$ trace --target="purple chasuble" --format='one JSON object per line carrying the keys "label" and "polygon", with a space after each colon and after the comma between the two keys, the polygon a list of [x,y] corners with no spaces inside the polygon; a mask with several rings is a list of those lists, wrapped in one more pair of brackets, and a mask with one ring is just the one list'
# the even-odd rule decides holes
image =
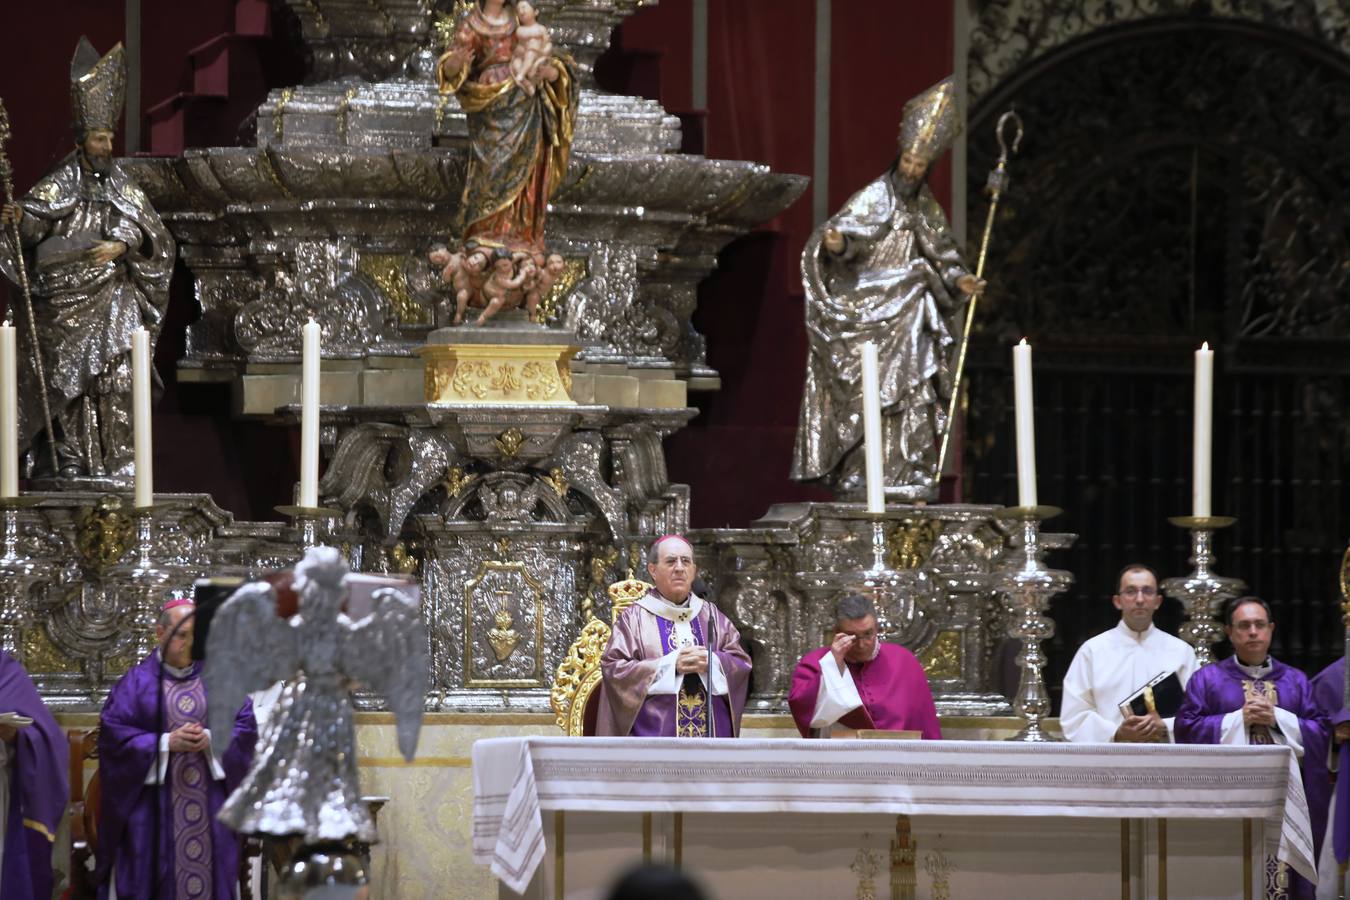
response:
{"label": "purple chasuble", "polygon": [[[1308,796],[1310,815],[1317,840],[1323,840],[1327,820],[1334,817],[1333,848],[1336,861],[1343,866],[1350,858],[1350,773],[1350,743],[1343,743],[1335,750],[1339,755],[1337,778],[1328,771],[1326,780],[1310,777]],[[1343,656],[1312,679],[1313,701],[1320,713],[1328,718],[1333,732],[1335,726],[1350,720],[1350,709],[1345,706],[1345,660]],[[1315,781],[1319,793],[1315,797],[1312,785]]]}
{"label": "purple chasuble", "polygon": [[146,898],[152,893],[151,861],[156,824],[159,829],[157,895],[165,900],[181,897],[233,898],[238,878],[239,837],[215,819],[222,804],[247,773],[257,736],[256,724],[249,701],[238,711],[231,736],[212,735],[213,745],[228,742],[222,757],[225,780],[213,779],[206,753],[171,753],[165,783],[160,787],[145,782],[158,761],[158,735],[190,721],[205,722],[208,699],[197,662],[180,677],[164,668],[162,690],[158,650],[129,670],[113,687],[101,713],[99,743],[102,800],[96,873],[100,900],[107,900],[111,878],[115,877],[118,898]]}
{"label": "purple chasuble", "polygon": [[699,676],[682,676],[677,694],[648,694],[662,657],[676,649],[673,623],[635,604],[619,615],[601,663],[604,678],[600,691],[596,733],[600,735],[736,737],[747,693],[751,665],[734,625],[712,603],[699,601],[700,607],[689,623],[694,639],[692,646],[706,646],[719,662],[726,679],[728,694],[711,695]]}
{"label": "purple chasuble", "polygon": [[[1330,728],[1328,719],[1315,707],[1310,682],[1302,672],[1271,658],[1271,671],[1260,679],[1254,679],[1239,667],[1235,656],[1199,669],[1187,685],[1185,699],[1175,719],[1174,735],[1178,743],[1219,744],[1222,731],[1222,720],[1226,714],[1242,708],[1249,692],[1260,691],[1268,695],[1274,693],[1277,706],[1298,717],[1304,753],[1300,761],[1304,790],[1310,801],[1315,792],[1310,783],[1325,777]],[[1289,874],[1289,895],[1295,897],[1313,897],[1312,885],[1292,870]],[[1321,836],[1315,832],[1312,839],[1315,847],[1319,845]]]}
{"label": "purple chasuble", "polygon": [[0,900],[26,900],[51,897],[53,890],[52,855],[56,832],[69,800],[68,775],[68,741],[42,700],[22,664],[0,649],[0,712],[15,712],[33,719],[33,724],[19,729],[14,743],[9,748],[9,806],[5,829],[3,863],[0,867]]}
{"label": "purple chasuble", "polygon": [[[847,663],[848,670],[873,726],[878,729],[920,731],[924,740],[941,740],[940,727],[927,677],[920,663],[908,649],[897,644],[879,642],[877,656],[867,663]],[[794,719],[803,737],[812,737],[810,724],[815,714],[820,687],[822,663],[835,664],[828,647],[822,647],[805,654],[794,670],[788,701]]]}

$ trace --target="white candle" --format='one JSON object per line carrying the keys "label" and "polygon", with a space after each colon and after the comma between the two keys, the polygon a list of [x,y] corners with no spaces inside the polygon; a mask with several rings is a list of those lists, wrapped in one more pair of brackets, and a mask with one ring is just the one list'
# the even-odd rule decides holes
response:
{"label": "white candle", "polygon": [[1019,507],[1035,507],[1037,502],[1032,374],[1032,349],[1024,337],[1013,349],[1016,437]]}
{"label": "white candle", "polygon": [[1211,517],[1213,382],[1214,353],[1206,342],[1195,353],[1192,512],[1193,517]]}
{"label": "white candle", "polygon": [[303,339],[302,397],[300,507],[311,508],[318,507],[318,447],[319,425],[320,369],[320,325],[311,319],[302,329]]}
{"label": "white candle", "polygon": [[134,435],[134,504],[138,509],[153,506],[153,478],[151,412],[151,364],[149,334],[145,328],[137,328],[132,335],[133,413]]}
{"label": "white candle", "polygon": [[16,335],[14,326],[0,324],[0,497],[13,498],[18,496],[17,406],[17,368]]}
{"label": "white candle", "polygon": [[885,513],[884,479],[882,461],[882,433],[879,382],[878,350],[874,343],[869,342],[862,344],[861,353],[864,435],[865,470],[868,512],[876,514]]}

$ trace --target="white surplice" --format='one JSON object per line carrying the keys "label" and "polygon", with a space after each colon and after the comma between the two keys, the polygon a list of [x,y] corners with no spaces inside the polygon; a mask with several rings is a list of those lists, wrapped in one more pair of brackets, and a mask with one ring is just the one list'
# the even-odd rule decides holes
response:
{"label": "white surplice", "polygon": [[[1145,632],[1135,632],[1121,620],[1115,628],[1091,638],[1079,648],[1064,679],[1060,723],[1065,736],[1070,742],[1111,743],[1123,718],[1118,705],[1159,674],[1175,672],[1184,688],[1197,667],[1193,647],[1151,625]],[[1173,718],[1164,718],[1170,741],[1173,729]]]}
{"label": "white surplice", "polygon": [[[846,665],[842,671],[832,654],[828,653],[820,660],[821,676],[816,705],[810,726],[816,736],[828,738],[835,723],[850,712],[864,706],[863,702],[851,673]],[[876,659],[881,650],[881,642],[877,640],[869,661]]]}

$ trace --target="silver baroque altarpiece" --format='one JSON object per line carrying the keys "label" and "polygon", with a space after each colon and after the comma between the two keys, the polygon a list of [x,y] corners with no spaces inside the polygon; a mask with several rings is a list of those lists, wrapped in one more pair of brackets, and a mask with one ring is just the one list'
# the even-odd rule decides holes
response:
{"label": "silver baroque altarpiece", "polygon": [[[96,708],[114,679],[147,650],[158,604],[202,575],[255,576],[294,564],[314,539],[337,549],[352,570],[417,576],[428,637],[428,709],[544,711],[554,673],[588,617],[609,618],[607,585],[643,568],[643,551],[653,536],[688,530],[689,490],[669,481],[662,442],[692,418],[696,410],[619,404],[475,405],[376,402],[326,404],[320,440],[328,460],[319,503],[336,514],[305,525],[236,522],[204,495],[160,496],[148,511],[95,492],[47,493],[6,512],[0,554],[0,639],[23,660],[48,700],[66,708]],[[179,378],[231,382],[236,390],[298,361],[300,325],[311,317],[322,324],[324,360],[360,379],[373,359],[401,360],[413,371],[446,290],[424,262],[429,248],[451,231],[467,168],[467,131],[458,100],[435,89],[438,2],[343,0],[288,0],[313,63],[306,83],[274,92],[257,111],[255,146],[191,149],[179,157],[123,160],[173,234],[202,308],[179,366]],[[751,163],[679,154],[679,122],[654,102],[600,92],[589,72],[612,30],[641,0],[539,0],[541,18],[577,62],[582,94],[570,164],[549,209],[549,241],[568,261],[567,277],[543,320],[564,342],[579,344],[578,369],[682,380],[693,390],[717,384],[692,321],[698,286],[727,242],[777,214],[802,193],[806,180]],[[781,712],[795,659],[822,642],[833,602],[870,563],[875,528],[855,503],[780,505],[747,529],[709,529],[691,534],[714,597],[743,631],[755,662],[751,708]],[[881,529],[895,592],[882,605],[887,633],[913,648],[926,665],[944,713],[1007,713],[994,673],[1004,615],[995,588],[1009,541],[991,506],[893,505]],[[294,422],[293,394],[283,393],[259,413]]]}

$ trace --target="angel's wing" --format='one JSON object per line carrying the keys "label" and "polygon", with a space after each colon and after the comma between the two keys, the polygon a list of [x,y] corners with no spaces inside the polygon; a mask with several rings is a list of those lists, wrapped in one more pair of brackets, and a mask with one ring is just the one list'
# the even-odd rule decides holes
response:
{"label": "angel's wing", "polygon": [[223,736],[231,734],[236,714],[250,692],[264,689],[294,673],[299,664],[299,647],[296,629],[288,621],[276,615],[276,599],[272,586],[262,582],[244,584],[222,604],[211,623],[202,675],[209,693],[208,715],[212,734],[222,736],[215,744],[223,750],[229,742]]}
{"label": "angel's wing", "polygon": [[387,588],[376,591],[373,596],[374,605],[370,614],[355,622],[340,618],[345,624],[340,651],[343,671],[352,679],[384,696],[396,717],[399,748],[405,759],[411,761],[416,749],[425,702],[428,668],[428,635],[420,614],[419,606],[399,591]]}

